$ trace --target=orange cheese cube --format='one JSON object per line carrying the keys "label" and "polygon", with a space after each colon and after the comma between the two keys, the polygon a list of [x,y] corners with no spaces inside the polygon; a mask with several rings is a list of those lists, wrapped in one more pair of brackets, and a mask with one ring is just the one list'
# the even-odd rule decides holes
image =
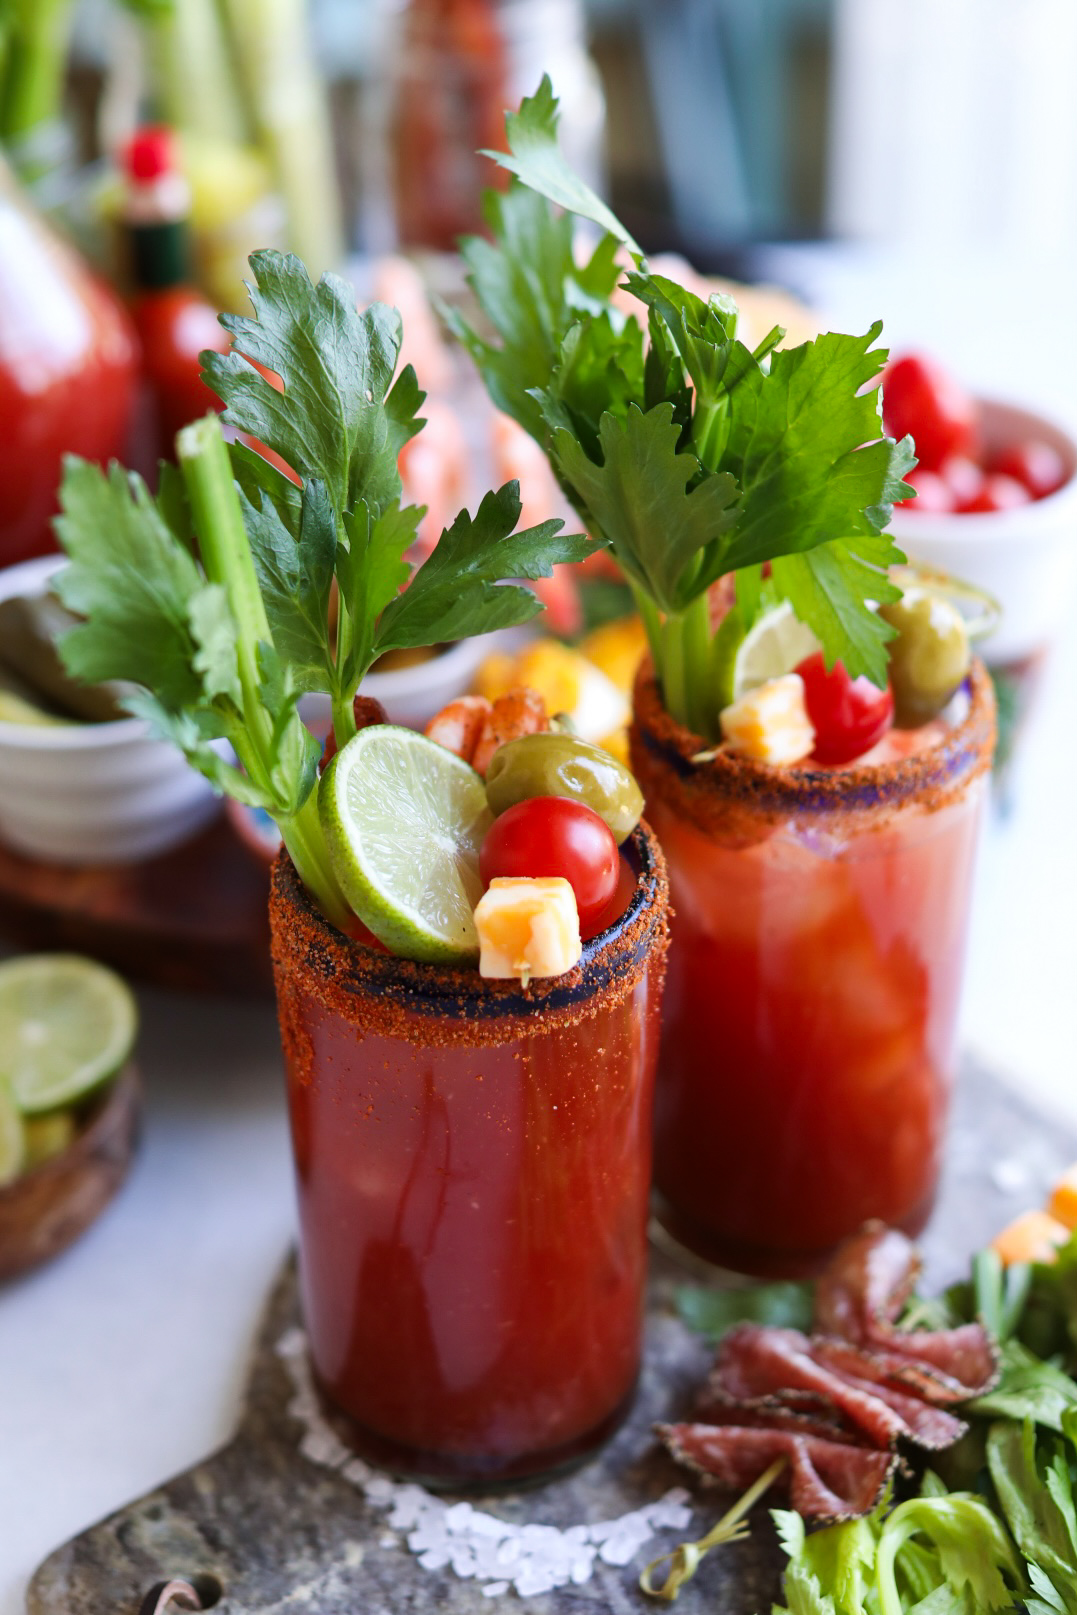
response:
{"label": "orange cheese cube", "polygon": [[991,1247],[997,1254],[1004,1266],[1034,1262],[1049,1263],[1055,1259],[1057,1248],[1068,1240],[1069,1232],[1066,1226],[1045,1211],[1030,1210],[1017,1217],[992,1240]]}
{"label": "orange cheese cube", "polygon": [[721,730],[728,749],[741,755],[772,764],[791,764],[808,756],[814,748],[815,732],[807,713],[803,681],[798,674],[792,673],[767,681],[722,710],[719,716]]}
{"label": "orange cheese cube", "polygon": [[1071,1231],[1077,1230],[1077,1163],[1074,1163],[1059,1179],[1053,1187],[1047,1208],[1049,1214]]}
{"label": "orange cheese cube", "polygon": [[479,974],[492,979],[517,978],[526,986],[531,979],[559,975],[574,967],[583,952],[574,890],[568,881],[560,877],[546,878],[514,877],[494,879],[476,907],[474,917],[480,945]]}

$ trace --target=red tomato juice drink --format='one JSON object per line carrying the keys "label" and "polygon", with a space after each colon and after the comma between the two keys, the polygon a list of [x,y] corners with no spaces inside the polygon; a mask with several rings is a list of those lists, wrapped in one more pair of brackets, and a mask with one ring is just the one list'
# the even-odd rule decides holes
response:
{"label": "red tomato juice drink", "polygon": [[956,1020],[977,835],[994,737],[994,706],[988,674],[974,662],[954,722],[889,733],[875,750],[848,767],[826,769],[810,762],[780,769],[720,750],[705,762],[692,762],[703,743],[668,717],[647,667],[637,682],[631,759],[666,856],[674,916],[656,1102],[655,1160],[658,1217],[678,1242],[710,1261],[745,1272],[792,1276],[818,1269],[834,1246],[874,1217],[915,1234],[928,1218],[936,1188],[952,1079]]}
{"label": "red tomato juice drink", "polygon": [[640,826],[622,849],[638,878],[626,913],[585,948],[580,964],[566,975],[521,983],[484,980],[474,968],[415,963],[350,941],[324,921],[283,856],[274,869],[271,899],[273,951],[298,1185],[302,1303],[316,1372],[329,1400],[349,1416],[353,1444],[378,1463],[432,1483],[503,1482],[549,1473],[586,1456],[615,1428],[631,1400],[640,1360],[651,1150],[652,1095],[667,940],[667,886],[662,854],[653,836]]}

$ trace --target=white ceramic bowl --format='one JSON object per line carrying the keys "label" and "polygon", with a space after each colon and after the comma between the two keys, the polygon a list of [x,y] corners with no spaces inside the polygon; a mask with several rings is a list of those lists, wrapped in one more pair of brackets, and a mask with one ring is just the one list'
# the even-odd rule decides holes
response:
{"label": "white ceramic bowl", "polygon": [[1002,604],[1001,624],[981,649],[988,663],[996,666],[1020,661],[1047,646],[1072,610],[1077,590],[1077,439],[1057,423],[1023,409],[993,400],[980,400],[981,434],[988,455],[1025,438],[1043,439],[1057,449],[1066,464],[1069,480],[1051,496],[1007,511],[970,514],[915,513],[896,505],[889,531],[911,560],[919,560],[988,591]]}
{"label": "white ceramic bowl", "polygon": [[[150,738],[146,724],[132,717],[110,722],[39,727],[0,721],[0,838],[18,852],[47,861],[66,864],[128,863],[148,858],[184,840],[213,817],[220,805],[206,780],[188,765],[179,751],[170,744]],[[65,563],[63,557],[49,556],[0,571],[0,599],[43,592],[49,576]]]}
{"label": "white ceramic bowl", "polygon": [[[368,674],[360,688],[360,694],[379,700],[384,708],[389,722],[421,729],[443,706],[469,690],[478,669],[485,658],[504,644],[505,636],[496,633],[460,641],[438,655],[404,668]],[[313,694],[303,698],[300,708],[303,719],[316,734],[325,735],[331,725],[331,708],[328,696]]]}

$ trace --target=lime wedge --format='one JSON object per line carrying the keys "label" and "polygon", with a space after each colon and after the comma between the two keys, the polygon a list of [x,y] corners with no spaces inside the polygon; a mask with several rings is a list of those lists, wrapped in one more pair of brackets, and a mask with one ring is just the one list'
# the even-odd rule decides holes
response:
{"label": "lime wedge", "polygon": [[719,626],[714,642],[713,667],[719,710],[770,680],[788,674],[804,659],[822,648],[813,631],[798,620],[789,601],[783,601],[765,612],[746,633],[738,612],[730,612]]}
{"label": "lime wedge", "polygon": [[0,964],[0,1077],[9,1083],[16,1103],[25,1117],[38,1115],[81,1100],[117,1073],[130,1055],[137,1029],[137,1010],[131,994],[123,981],[107,968],[81,956],[55,954],[22,957]]}
{"label": "lime wedge", "polygon": [[10,1183],[21,1173],[25,1162],[25,1142],[24,1125],[8,1084],[0,1080],[0,1186]]}
{"label": "lime wedge", "polygon": [[483,890],[478,865],[480,846],[491,821],[483,779],[458,756],[419,733],[397,726],[377,725],[362,730],[337,754],[323,776],[319,791],[319,814],[335,873],[353,910],[375,935],[397,955],[427,961],[461,960],[474,956],[479,947],[472,912]]}
{"label": "lime wedge", "polygon": [[61,1153],[74,1142],[77,1132],[75,1117],[71,1110],[62,1109],[37,1117],[28,1117],[24,1123],[25,1145],[25,1169],[28,1170]]}

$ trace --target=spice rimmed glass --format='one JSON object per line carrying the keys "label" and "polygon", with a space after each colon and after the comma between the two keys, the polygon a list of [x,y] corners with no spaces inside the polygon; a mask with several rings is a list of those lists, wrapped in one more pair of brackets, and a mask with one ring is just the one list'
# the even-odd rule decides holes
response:
{"label": "spice rimmed glass", "polygon": [[301,1292],[315,1370],[330,1401],[348,1415],[354,1444],[375,1462],[433,1484],[510,1482],[552,1473],[589,1455],[615,1428],[631,1399],[640,1361],[654,1073],[667,939],[667,887],[662,853],[643,825],[621,849],[638,879],[629,907],[613,926],[589,943],[573,972],[531,983],[485,981],[475,969],[413,963],[344,939],[315,909],[283,853],[274,869],[269,913],[299,1199]]}
{"label": "spice rimmed glass", "polygon": [[658,1216],[675,1241],[708,1260],[743,1272],[792,1276],[816,1270],[840,1241],[873,1217],[917,1233],[929,1215],[936,1188],[952,1078],[956,1020],[978,825],[994,737],[994,709],[989,677],[974,663],[964,717],[909,756],[839,769],[767,767],[721,750],[707,762],[691,761],[705,744],[666,714],[652,671],[645,664],[637,681],[631,751],[650,821],[666,852],[674,917],[656,1098],[655,1165]]}

